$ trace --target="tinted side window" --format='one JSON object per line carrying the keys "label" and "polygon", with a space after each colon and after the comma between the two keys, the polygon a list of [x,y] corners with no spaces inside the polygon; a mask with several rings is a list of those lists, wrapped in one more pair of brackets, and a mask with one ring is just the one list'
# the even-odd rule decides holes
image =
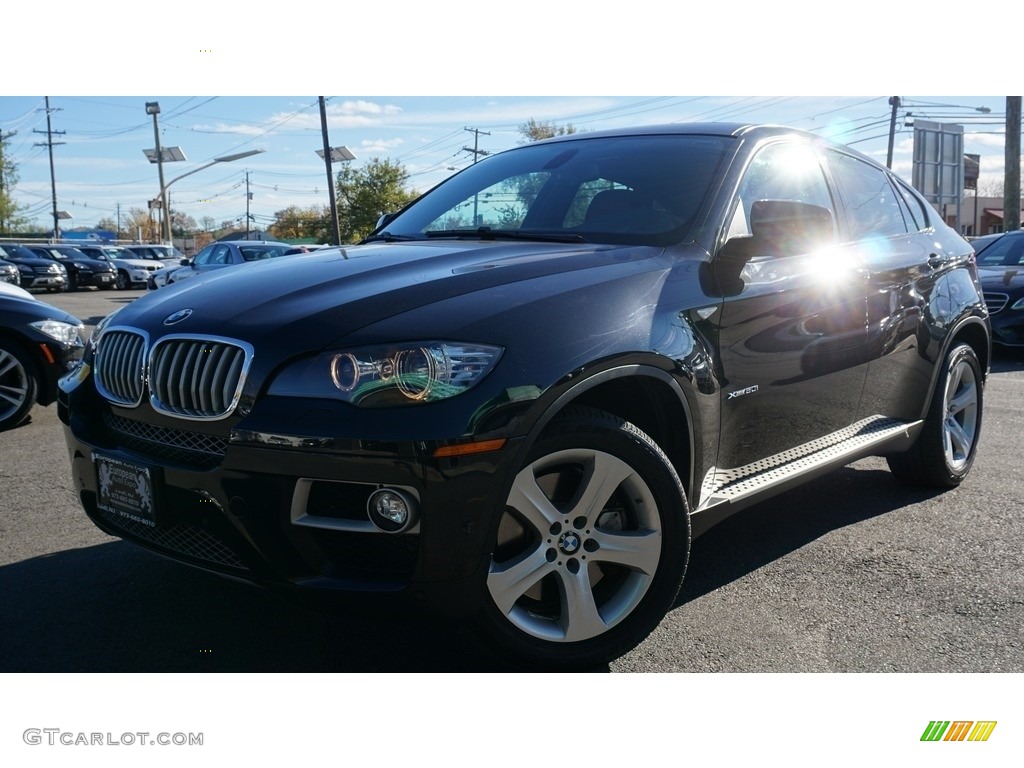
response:
{"label": "tinted side window", "polygon": [[811,147],[800,144],[779,143],[770,145],[760,150],[747,168],[738,193],[739,202],[730,227],[729,236],[752,234],[749,224],[751,205],[759,200],[776,200],[802,202],[827,208],[835,218],[835,212],[831,196],[817,155]]}
{"label": "tinted side window", "polygon": [[900,204],[885,172],[860,160],[841,153],[830,151],[829,155],[841,198],[844,204],[850,229],[851,238],[857,240],[872,237],[888,237],[906,234],[910,229],[905,220]]}
{"label": "tinted side window", "polygon": [[194,259],[193,263],[196,265],[205,265],[211,262],[210,261],[214,250],[217,246],[215,243],[201,250]]}

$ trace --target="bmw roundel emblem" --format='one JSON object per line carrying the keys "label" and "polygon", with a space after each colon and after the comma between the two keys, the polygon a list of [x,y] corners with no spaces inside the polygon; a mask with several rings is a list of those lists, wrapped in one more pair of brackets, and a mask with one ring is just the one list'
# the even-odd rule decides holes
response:
{"label": "bmw roundel emblem", "polygon": [[186,308],[173,313],[164,319],[163,324],[166,325],[172,325],[182,321],[189,317],[193,312],[191,308]]}

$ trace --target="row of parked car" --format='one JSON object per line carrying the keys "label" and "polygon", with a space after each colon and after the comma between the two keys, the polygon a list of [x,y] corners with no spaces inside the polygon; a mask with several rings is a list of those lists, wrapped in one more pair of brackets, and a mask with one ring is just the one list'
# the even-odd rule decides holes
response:
{"label": "row of parked car", "polygon": [[144,287],[152,273],[169,266],[179,267],[183,254],[172,246],[144,245],[122,246],[95,244],[20,244],[0,243],[0,280],[26,289],[42,289],[53,292],[90,287],[106,290],[117,288]]}

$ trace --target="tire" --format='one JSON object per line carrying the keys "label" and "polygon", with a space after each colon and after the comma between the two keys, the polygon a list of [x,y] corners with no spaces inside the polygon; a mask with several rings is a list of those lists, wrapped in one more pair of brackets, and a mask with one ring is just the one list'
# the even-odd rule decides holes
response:
{"label": "tire", "polygon": [[116,280],[116,287],[120,290],[129,290],[131,287],[131,281],[127,272],[123,270],[118,270]]}
{"label": "tire", "polygon": [[947,356],[922,431],[911,449],[905,453],[889,455],[887,459],[891,472],[900,480],[915,485],[948,489],[958,486],[967,476],[973,463],[981,430],[983,406],[983,374],[977,356],[970,346],[962,344],[953,348]]}
{"label": "tire", "polygon": [[68,275],[67,288],[68,291],[77,291],[79,288],[77,273],[71,273],[70,271]]}
{"label": "tire", "polygon": [[607,413],[589,408],[571,408],[545,431],[532,448],[514,480],[493,542],[482,619],[486,636],[526,664],[547,668],[590,669],[624,655],[650,634],[671,607],[679,591],[686,569],[690,546],[689,511],[683,487],[670,461],[652,439],[633,425]]}
{"label": "tire", "polygon": [[34,363],[22,347],[8,340],[0,339],[0,431],[15,427],[24,421],[36,400],[37,388],[36,369]]}

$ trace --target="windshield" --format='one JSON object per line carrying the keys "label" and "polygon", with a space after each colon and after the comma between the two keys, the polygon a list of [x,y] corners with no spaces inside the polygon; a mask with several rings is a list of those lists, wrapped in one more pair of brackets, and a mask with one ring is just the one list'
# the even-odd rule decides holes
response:
{"label": "windshield", "polygon": [[482,160],[433,190],[386,224],[378,237],[403,239],[470,236],[569,239],[621,244],[669,245],[686,239],[703,204],[731,140],[720,137],[684,135],[657,135],[653,136],[605,137],[528,145]]}
{"label": "windshield", "polygon": [[1006,234],[979,248],[976,243],[977,257],[977,265],[982,266],[1019,266],[1024,264],[1024,235]]}

